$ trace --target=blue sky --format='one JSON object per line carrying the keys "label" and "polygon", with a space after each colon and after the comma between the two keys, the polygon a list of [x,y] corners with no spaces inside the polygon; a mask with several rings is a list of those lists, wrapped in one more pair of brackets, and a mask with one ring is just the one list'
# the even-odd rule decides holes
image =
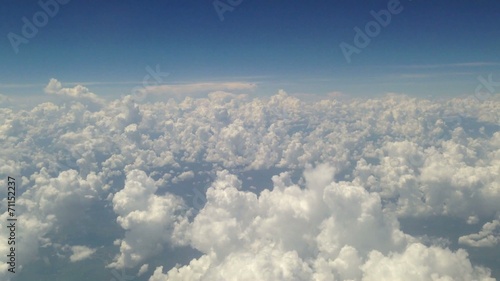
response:
{"label": "blue sky", "polygon": [[[35,14],[43,10],[37,1],[3,1],[0,13],[2,39],[0,45],[0,95],[22,95],[41,94],[50,78],[56,78],[65,85],[83,84],[99,95],[119,95],[140,84],[147,72],[145,68],[159,66],[162,71],[171,74],[162,82],[168,84],[185,84],[205,82],[242,82],[257,83],[254,94],[272,94],[283,88],[290,93],[325,94],[338,91],[351,95],[373,95],[394,92],[425,96],[464,95],[473,93],[478,83],[477,76],[492,74],[496,78],[500,73],[500,34],[499,25],[500,2],[491,0],[473,1],[400,1],[401,12],[392,15],[388,24],[358,53],[352,55],[349,64],[339,46],[343,41],[354,46],[355,26],[364,30],[367,23],[375,19],[369,12],[387,9],[389,1],[244,1],[223,14],[224,20],[220,20],[212,1],[86,1],[72,0],[65,4],[59,4],[59,11],[25,43],[20,44],[16,54],[8,36],[9,32],[22,36],[23,16],[32,22]],[[220,0],[227,4],[232,1]]]}

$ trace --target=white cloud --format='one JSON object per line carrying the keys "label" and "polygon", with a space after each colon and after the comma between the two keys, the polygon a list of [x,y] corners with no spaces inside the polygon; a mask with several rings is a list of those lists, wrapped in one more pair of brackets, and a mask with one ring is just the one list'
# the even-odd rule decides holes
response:
{"label": "white cloud", "polygon": [[147,264],[143,264],[140,268],[138,273],[137,276],[140,276],[147,272],[149,268],[149,265]]}
{"label": "white cloud", "polygon": [[[471,265],[464,250],[453,252],[448,250],[415,243],[415,239],[401,232],[394,216],[383,212],[379,196],[362,188],[343,183],[332,182],[334,169],[324,164],[314,169],[310,168],[305,172],[306,186],[302,188],[292,184],[287,174],[273,177],[274,187],[272,191],[264,190],[259,197],[248,191],[241,191],[241,182],[227,171],[219,172],[217,179],[207,192],[207,204],[194,219],[189,234],[192,246],[204,253],[203,257],[191,261],[189,265],[169,270],[165,275],[162,268],[157,268],[149,281],[184,280],[373,280],[399,280],[410,270],[407,280],[430,280],[440,278],[457,280],[488,279],[489,271]],[[402,267],[400,259],[409,264],[407,268]],[[457,264],[464,265],[457,268]]]}
{"label": "white cloud", "polygon": [[182,200],[170,194],[162,196],[155,195],[157,188],[154,181],[146,175],[143,171],[137,170],[128,171],[124,188],[115,194],[113,198],[113,209],[118,214],[117,221],[122,228],[126,230],[125,237],[119,241],[120,249],[120,253],[109,266],[115,268],[133,267],[152,255],[158,253],[168,243],[173,239],[175,229],[187,223],[186,218],[181,211],[185,208]]}
{"label": "white cloud", "polygon": [[184,172],[183,172],[174,178],[172,179],[172,183],[176,183],[188,180],[193,178],[194,176],[194,172],[192,171],[186,171]]}
{"label": "white cloud", "polygon": [[[432,101],[393,94],[375,99],[327,99],[319,101],[304,101],[283,92],[268,98],[257,98],[217,91],[221,89],[230,91],[231,85],[199,85],[165,89],[169,92],[215,91],[205,97],[137,104],[130,96],[95,105],[89,90],[82,87],[65,88],[55,79],[47,85],[46,92],[59,99],[27,109],[0,108],[0,119],[5,120],[0,126],[0,175],[22,175],[22,191],[18,197],[20,226],[18,235],[24,242],[19,249],[21,265],[30,267],[29,257],[41,258],[40,247],[84,244],[63,239],[77,233],[80,240],[91,227],[90,209],[97,207],[114,214],[123,235],[115,236],[118,255],[111,262],[111,267],[140,269],[146,263],[179,245],[192,247],[202,252],[202,256],[178,267],[154,269],[154,280],[208,280],[234,277],[233,266],[239,266],[249,278],[282,280],[360,280],[379,276],[374,264],[389,264],[389,273],[398,276],[398,258],[411,261],[414,268],[427,267],[425,278],[455,278],[457,272],[414,257],[415,253],[442,257],[446,261],[467,262],[463,252],[445,250],[446,243],[428,243],[436,246],[421,246],[425,239],[412,237],[402,232],[397,219],[410,217],[429,218],[436,216],[472,223],[489,220],[500,213],[500,164],[499,101],[495,99],[480,102],[468,99]],[[460,242],[464,245],[491,245],[498,243],[496,231],[489,226],[475,234],[463,235]],[[479,268],[472,265],[463,267],[462,276],[488,276]],[[273,190],[258,191],[269,186],[267,177],[278,170],[289,172],[273,177]],[[304,180],[292,181],[297,172],[305,169]],[[233,86],[246,92],[254,88],[251,84]],[[450,236],[427,238],[433,241],[449,241]],[[238,180],[242,172],[252,174],[252,179]],[[0,231],[0,240],[5,240],[8,234],[4,226]],[[215,170],[221,170],[215,182],[209,177]],[[185,196],[186,202],[170,193],[175,191]],[[245,189],[248,184],[258,187],[251,192]],[[0,255],[6,255],[7,248],[0,246]],[[5,211],[7,203],[4,199],[1,204]]]}
{"label": "white cloud", "polygon": [[459,238],[459,243],[473,247],[493,247],[500,243],[500,220],[494,220],[491,222],[487,222],[478,233],[466,235]]}
{"label": "white cloud", "polygon": [[81,85],[77,85],[72,88],[63,88],[61,83],[57,79],[51,78],[44,90],[46,94],[52,95],[63,96],[78,99],[87,100],[93,103],[97,104],[101,104],[105,101],[100,98],[95,94],[89,91],[89,89]]}
{"label": "white cloud", "polygon": [[73,262],[81,261],[90,258],[96,251],[96,249],[92,249],[88,247],[84,246],[72,246],[71,248],[72,254],[70,257],[70,261]]}
{"label": "white cloud", "polygon": [[144,89],[148,93],[162,95],[173,95],[178,97],[182,97],[188,95],[200,93],[204,93],[220,91],[234,91],[249,90],[253,90],[258,86],[254,83],[242,82],[207,82],[203,83],[180,84],[168,85],[163,85],[149,86]]}
{"label": "white cloud", "polygon": [[388,280],[413,280],[417,281],[436,280],[451,280],[464,281],[473,280],[492,281],[496,279],[489,277],[488,270],[478,267],[473,267],[468,259],[467,254],[463,249],[456,252],[452,252],[448,249],[444,249],[436,247],[427,247],[421,244],[416,243],[408,246],[406,250],[402,253],[395,253],[385,256],[380,253],[375,251],[370,253],[368,261],[361,267],[364,273],[363,281]]}

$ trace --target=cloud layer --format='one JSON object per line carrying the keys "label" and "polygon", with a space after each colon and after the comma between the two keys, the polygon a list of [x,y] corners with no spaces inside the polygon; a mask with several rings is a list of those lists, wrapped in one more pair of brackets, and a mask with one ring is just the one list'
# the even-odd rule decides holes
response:
{"label": "cloud layer", "polygon": [[[20,244],[18,252],[23,270],[46,258],[55,256],[51,262],[74,264],[86,262],[96,255],[110,255],[102,267],[102,271],[133,270],[144,280],[426,280],[491,280],[489,271],[467,254],[467,249],[498,247],[500,207],[500,100],[495,96],[488,100],[469,98],[434,101],[393,94],[371,99],[328,98],[320,101],[308,102],[281,92],[269,98],[252,98],[246,95],[217,91],[203,97],[136,102],[131,95],[107,102],[83,87],[65,88],[53,78],[45,88],[46,94],[62,97],[58,103],[42,103],[30,109],[0,108],[0,136],[1,140],[0,174],[16,177],[20,187],[17,199]],[[432,220],[438,217],[451,222],[457,220],[469,226],[458,233],[411,233],[400,224],[406,219]],[[184,249],[196,253],[186,261],[161,260],[171,253]],[[8,233],[4,224],[8,213],[0,215],[0,240],[6,241]],[[8,250],[5,244],[0,244],[0,254],[6,255]],[[442,245],[443,239],[452,242],[451,249]],[[3,263],[0,278],[8,279]],[[221,90],[201,85],[205,91]],[[5,199],[0,203],[5,211],[7,204]]]}

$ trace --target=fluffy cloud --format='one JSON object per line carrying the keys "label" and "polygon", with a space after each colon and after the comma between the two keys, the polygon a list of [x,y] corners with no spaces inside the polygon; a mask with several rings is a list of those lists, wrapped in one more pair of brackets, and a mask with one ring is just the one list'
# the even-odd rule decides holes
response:
{"label": "fluffy cloud", "polygon": [[478,233],[466,235],[459,238],[459,243],[470,246],[475,247],[493,247],[500,243],[500,220],[494,220],[491,222],[487,222]]}
{"label": "fluffy cloud", "polygon": [[363,281],[388,280],[414,280],[418,281],[433,280],[464,280],[474,280],[491,281],[496,279],[489,277],[489,273],[486,269],[482,268],[473,267],[468,259],[466,251],[460,250],[454,253],[449,250],[436,247],[426,247],[419,243],[410,245],[403,253],[392,254],[389,256],[384,256],[378,252],[371,252],[369,259],[362,267],[364,274]]}
{"label": "fluffy cloud", "polygon": [[176,183],[188,180],[193,178],[194,176],[194,172],[192,171],[186,171],[184,172],[183,172],[174,178],[172,180],[173,183]]}
{"label": "fluffy cloud", "polygon": [[171,241],[173,233],[177,227],[181,227],[188,222],[181,212],[185,208],[183,202],[175,196],[168,194],[161,196],[155,195],[157,188],[154,181],[146,175],[143,171],[137,170],[132,170],[127,175],[124,188],[115,194],[112,201],[114,211],[118,214],[117,221],[122,228],[126,230],[124,238],[116,241],[120,246],[120,253],[116,258],[109,266],[115,268],[132,267],[138,265],[141,261],[162,250],[165,244]]}
{"label": "fluffy cloud", "polygon": [[73,262],[75,262],[87,259],[91,257],[96,251],[97,250],[84,246],[72,246],[71,248],[72,254],[70,257],[70,261]]}
{"label": "fluffy cloud", "polygon": [[331,167],[323,165],[314,169],[309,168],[304,175],[306,181],[304,188],[293,184],[286,173],[273,177],[274,185],[272,190],[265,190],[258,196],[251,192],[241,190],[241,181],[226,171],[219,172],[217,179],[207,192],[207,203],[194,219],[189,231],[192,246],[205,254],[188,265],[162,273],[163,268],[156,269],[149,281],[178,280],[362,280],[401,280],[405,276],[412,280],[490,280],[488,271],[479,267],[472,266],[464,250],[453,252],[433,246],[429,247],[416,243],[415,239],[401,232],[396,217],[383,212],[380,197],[375,193],[369,193],[363,188],[333,181],[334,171]]}
{"label": "fluffy cloud", "polygon": [[148,86],[144,89],[146,93],[161,95],[174,96],[181,98],[188,95],[191,96],[194,94],[206,93],[220,91],[227,91],[250,90],[254,90],[258,86],[254,83],[240,82],[207,82],[205,83],[177,84],[175,85],[164,85]]}
{"label": "fluffy cloud", "polygon": [[[106,102],[82,86],[64,88],[55,78],[46,86],[46,92],[57,100],[40,104],[28,109],[0,108],[0,156],[0,175],[16,175],[22,188],[18,196],[20,248],[21,266],[29,266],[56,245],[77,245],[118,254],[107,263],[112,269],[133,268],[146,276],[146,264],[155,271],[150,280],[325,280],[374,280],[387,273],[397,280],[402,272],[421,269],[423,274],[411,276],[416,280],[467,280],[487,278],[488,273],[456,246],[449,250],[432,241],[460,242],[463,246],[492,246],[498,243],[498,221],[500,194],[500,102],[497,96],[479,102],[471,98],[434,101],[393,94],[373,99],[329,99],[307,102],[280,91],[276,96],[257,98],[217,91],[198,98],[171,99],[139,104],[130,96]],[[460,239],[445,231],[442,237],[423,239],[422,234],[404,233],[398,222],[406,218],[430,219],[437,216],[472,224],[489,222],[477,234],[459,233]],[[177,266],[157,263],[176,246],[186,246],[202,253]],[[252,85],[217,85],[199,84],[191,87],[165,88],[166,92],[252,90]],[[7,237],[6,227],[0,229],[0,241]],[[0,254],[7,255],[6,245],[0,245]],[[5,210],[8,203],[3,199],[0,206]],[[460,264],[460,268],[449,267],[452,262]],[[249,192],[248,185],[257,187]]]}
{"label": "fluffy cloud", "polygon": [[63,88],[61,83],[56,79],[52,78],[44,89],[46,93],[50,95],[63,96],[78,99],[86,100],[96,104],[102,104],[104,100],[100,98],[95,94],[89,91],[89,89],[83,86],[78,85],[73,88]]}
{"label": "fluffy cloud", "polygon": [[[38,172],[34,172],[29,178],[17,178],[16,207],[17,222],[16,235],[16,257],[19,262],[16,269],[21,270],[29,263],[39,258],[40,249],[57,245],[55,242],[60,242],[60,237],[80,235],[88,230],[86,224],[90,223],[90,218],[86,212],[96,198],[97,190],[101,185],[99,179],[93,174],[83,178],[74,170],[63,171],[56,177],[52,177],[44,167]],[[81,250],[85,248],[74,248],[75,251],[69,261],[76,261],[83,258],[90,253]],[[2,222],[0,235],[6,242],[9,235],[8,230]],[[3,255],[7,255],[9,248],[2,245],[0,251]],[[3,223],[7,221],[8,213],[6,212],[0,215]],[[7,211],[6,198],[2,202]]]}

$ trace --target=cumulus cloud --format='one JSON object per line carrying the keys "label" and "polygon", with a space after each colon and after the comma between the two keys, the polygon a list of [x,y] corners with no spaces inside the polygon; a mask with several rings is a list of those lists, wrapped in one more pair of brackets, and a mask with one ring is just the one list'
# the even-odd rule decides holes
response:
{"label": "cumulus cloud", "polygon": [[361,267],[364,273],[363,281],[388,280],[414,280],[418,281],[433,280],[473,280],[492,281],[496,279],[489,277],[488,269],[473,267],[467,257],[467,253],[463,250],[452,252],[448,249],[444,249],[436,247],[425,247],[424,245],[416,243],[411,245],[402,253],[391,254],[390,256],[385,256],[377,252],[370,253],[369,260]]}
{"label": "cumulus cloud", "polygon": [[164,272],[162,267],[156,269],[149,281],[185,280],[402,280],[406,275],[406,280],[491,280],[488,270],[471,265],[464,250],[454,252],[436,247],[427,247],[400,231],[398,222],[393,215],[384,213],[379,196],[375,193],[369,193],[363,188],[333,181],[334,169],[326,165],[305,171],[305,186],[301,187],[292,183],[289,175],[285,173],[273,178],[274,186],[272,190],[265,190],[258,196],[251,192],[241,190],[241,181],[226,171],[219,172],[217,179],[207,192],[207,203],[195,218],[188,231],[192,246],[205,254],[201,257],[192,261],[187,265]]}
{"label": "cumulus cloud", "polygon": [[[163,90],[172,94],[202,90],[211,93],[199,98],[159,99],[152,103],[138,103],[130,96],[104,102],[84,87],[63,88],[54,78],[45,89],[48,94],[60,98],[25,109],[0,107],[0,175],[17,175],[21,187],[17,200],[19,210],[20,266],[30,266],[38,260],[51,257],[50,250],[57,251],[57,245],[81,245],[113,255],[105,262],[109,270],[131,268],[154,280],[376,280],[386,273],[396,281],[403,272],[423,271],[421,275],[410,275],[414,280],[488,280],[489,273],[455,244],[467,246],[498,246],[498,217],[500,211],[500,114],[498,97],[480,101],[469,98],[434,101],[394,94],[372,99],[327,98],[323,100],[305,101],[281,91],[275,96],[255,98],[221,91],[252,90],[253,85],[222,85],[200,84]],[[444,229],[438,238],[434,233],[411,233],[399,224],[406,218],[431,219],[435,217],[472,224],[489,221],[478,233],[449,233]],[[162,259],[173,251],[187,248],[197,253],[177,266]],[[6,191],[2,190],[1,208],[6,211]],[[1,227],[0,240],[7,241],[7,228]],[[0,255],[8,254],[6,245],[0,245]],[[0,215],[0,224],[6,221],[7,212]],[[460,264],[460,268],[450,267],[452,262]],[[0,180],[5,187],[5,176]]]}
{"label": "cumulus cloud", "polygon": [[81,261],[90,258],[96,251],[97,250],[84,246],[72,246],[71,248],[72,254],[70,257],[70,261],[73,262]]}
{"label": "cumulus cloud", "polygon": [[[62,172],[56,177],[52,177],[44,167],[39,172],[31,174],[30,178],[20,179],[16,182],[20,186],[24,186],[31,182],[26,191],[22,192],[22,196],[17,195],[16,204],[17,223],[16,238],[19,244],[15,247],[18,259],[26,263],[36,259],[40,247],[49,247],[59,240],[52,237],[71,235],[78,233],[82,234],[87,230],[85,225],[90,219],[86,211],[94,199],[101,182],[92,174],[83,179],[76,171],[72,170]],[[0,236],[7,238],[9,234],[3,229],[7,229],[3,223],[0,232]],[[6,212],[1,215],[3,221],[7,221],[8,213]],[[0,248],[3,253],[7,254],[8,248]],[[19,187],[18,194],[23,190]],[[5,198],[2,203],[7,203]],[[75,248],[81,251],[82,248]]]}
{"label": "cumulus cloud", "polygon": [[459,243],[473,247],[493,247],[500,243],[500,220],[494,220],[491,222],[487,222],[478,233],[466,235],[459,238]]}
{"label": "cumulus cloud", "polygon": [[173,183],[176,183],[188,180],[193,178],[194,176],[194,172],[192,171],[186,171],[184,172],[183,172],[174,178],[172,180]]}
{"label": "cumulus cloud", "polygon": [[81,85],[78,85],[73,88],[63,88],[61,82],[56,79],[51,78],[44,90],[47,94],[51,95],[68,97],[76,99],[86,100],[96,104],[103,104],[104,100],[100,98],[95,94],[89,91],[89,89]]}
{"label": "cumulus cloud", "polygon": [[147,264],[143,264],[140,268],[138,273],[137,276],[141,276],[142,275],[146,272],[148,271],[149,267],[149,265]]}
{"label": "cumulus cloud", "polygon": [[188,95],[220,91],[233,91],[250,90],[254,90],[258,85],[254,83],[242,82],[206,82],[204,83],[178,84],[166,85],[162,85],[148,86],[144,89],[146,93],[161,95],[171,95],[181,97]]}
{"label": "cumulus cloud", "polygon": [[115,194],[113,198],[113,210],[118,214],[117,221],[122,228],[126,230],[124,238],[116,241],[120,246],[120,253],[109,266],[116,268],[132,267],[138,265],[141,261],[162,250],[165,245],[172,240],[172,236],[176,227],[180,227],[187,222],[181,211],[185,208],[182,200],[170,194],[162,196],[155,195],[157,188],[154,181],[146,175],[143,171],[137,170],[128,171],[124,188]]}

